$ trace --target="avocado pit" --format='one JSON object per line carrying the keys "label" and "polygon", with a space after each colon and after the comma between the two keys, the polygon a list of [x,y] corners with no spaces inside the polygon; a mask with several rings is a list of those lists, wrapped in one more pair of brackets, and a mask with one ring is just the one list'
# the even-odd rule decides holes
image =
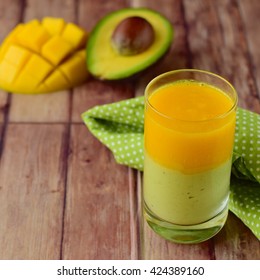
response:
{"label": "avocado pit", "polygon": [[155,37],[154,30],[151,24],[145,19],[141,17],[137,16],[133,16],[124,19],[117,25],[112,35],[111,40],[112,45],[116,52],[124,56],[129,56],[138,54],[143,52],[149,48],[153,44]]}

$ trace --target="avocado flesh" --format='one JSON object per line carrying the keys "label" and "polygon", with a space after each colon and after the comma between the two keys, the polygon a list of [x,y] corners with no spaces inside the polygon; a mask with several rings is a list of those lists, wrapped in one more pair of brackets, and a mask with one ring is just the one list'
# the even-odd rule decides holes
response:
{"label": "avocado flesh", "polygon": [[[146,8],[129,8],[127,9],[122,9],[105,16],[95,27],[91,33],[87,45],[87,66],[90,73],[100,79],[113,80],[121,79],[129,77],[145,69],[153,64],[166,53],[171,44],[173,37],[173,29],[169,21],[157,12]],[[155,34],[155,38],[153,44],[148,49],[141,53],[129,56],[120,55],[113,47],[111,43],[111,37],[116,26],[124,19],[132,16],[139,16],[145,18],[153,27]]]}

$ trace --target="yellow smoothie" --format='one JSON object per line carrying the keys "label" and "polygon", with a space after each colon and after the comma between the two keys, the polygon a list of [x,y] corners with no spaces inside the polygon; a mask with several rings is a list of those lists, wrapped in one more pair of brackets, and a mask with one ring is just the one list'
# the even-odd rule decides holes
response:
{"label": "yellow smoothie", "polygon": [[219,89],[208,84],[195,81],[183,80],[165,85],[154,91],[149,97],[145,112],[145,153],[144,176],[144,198],[146,206],[153,214],[168,222],[183,225],[190,225],[205,222],[213,217],[226,207],[229,193],[229,179],[231,167],[231,161],[235,124],[235,112],[232,108],[234,103],[230,97]]}

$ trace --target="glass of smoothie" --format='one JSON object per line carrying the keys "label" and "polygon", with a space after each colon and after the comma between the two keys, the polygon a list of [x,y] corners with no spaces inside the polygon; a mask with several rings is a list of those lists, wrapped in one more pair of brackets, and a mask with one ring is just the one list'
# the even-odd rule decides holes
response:
{"label": "glass of smoothie", "polygon": [[237,93],[233,86],[223,78],[215,74],[205,71],[193,69],[183,69],[165,73],[153,79],[147,86],[145,92],[145,109],[144,144],[145,150],[143,195],[144,213],[145,218],[152,229],[164,238],[177,243],[197,243],[208,239],[218,233],[225,223],[228,213],[228,206],[233,144],[234,140],[237,100]]}

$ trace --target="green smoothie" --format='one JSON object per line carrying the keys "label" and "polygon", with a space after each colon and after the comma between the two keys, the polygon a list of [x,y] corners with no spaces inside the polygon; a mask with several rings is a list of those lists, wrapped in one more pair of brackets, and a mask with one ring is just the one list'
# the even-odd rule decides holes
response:
{"label": "green smoothie", "polygon": [[144,187],[144,195],[146,207],[155,215],[168,222],[181,225],[190,225],[202,223],[212,218],[222,211],[226,206],[228,201],[231,166],[231,159],[215,168],[203,172],[192,174],[185,174],[179,171],[167,168],[157,163],[145,152]]}

